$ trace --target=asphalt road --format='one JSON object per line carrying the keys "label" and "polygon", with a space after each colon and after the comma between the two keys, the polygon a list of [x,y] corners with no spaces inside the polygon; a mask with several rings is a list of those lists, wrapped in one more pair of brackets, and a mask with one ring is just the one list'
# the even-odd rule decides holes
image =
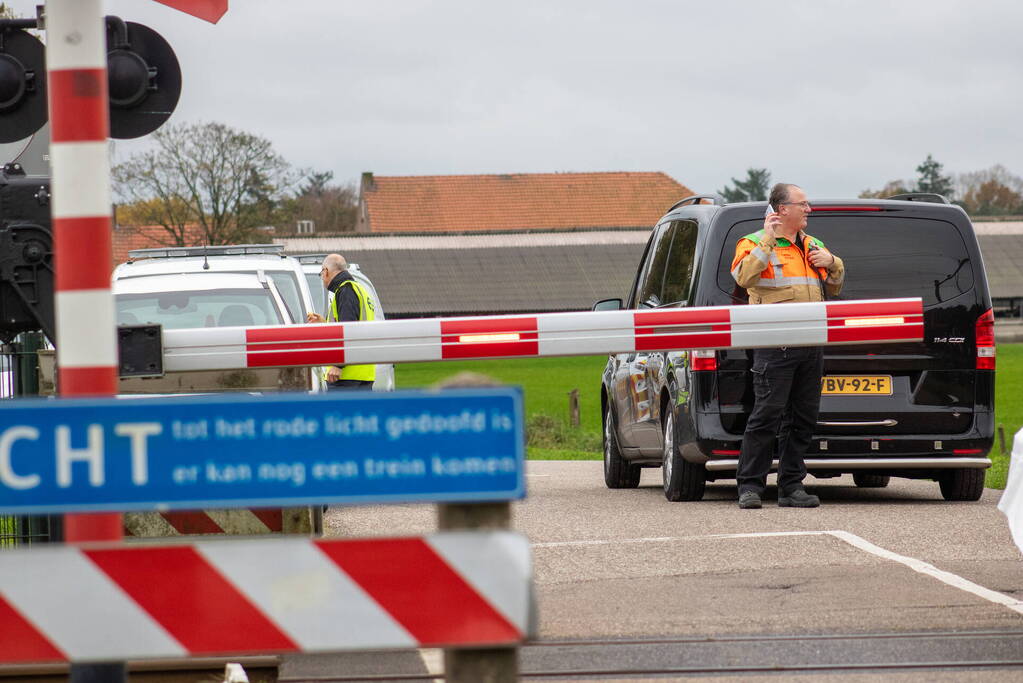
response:
{"label": "asphalt road", "polygon": [[[830,663],[854,667],[834,675],[853,681],[867,675],[853,668],[886,662],[951,663],[1023,660],[1023,557],[1010,538],[1005,518],[995,507],[1000,491],[988,490],[976,504],[943,502],[936,483],[895,479],[885,489],[858,489],[849,477],[805,482],[823,501],[818,509],[777,508],[772,487],[762,510],[738,510],[734,482],[709,483],[704,501],[671,504],[662,496],[660,470],[645,470],[639,490],[607,490],[602,483],[601,462],[528,462],[528,497],[513,508],[513,525],[533,543],[541,644],[523,650],[522,671],[602,670],[714,668],[751,675],[758,666]],[[420,534],[435,530],[434,508],[426,505],[331,508],[325,517],[329,535],[358,536]],[[359,655],[287,659],[281,669],[282,681],[359,669]],[[409,653],[364,658],[372,671],[437,672],[436,652],[424,657]],[[1023,668],[948,670],[949,680],[1023,680]],[[935,680],[934,672],[888,672],[906,680]]]}

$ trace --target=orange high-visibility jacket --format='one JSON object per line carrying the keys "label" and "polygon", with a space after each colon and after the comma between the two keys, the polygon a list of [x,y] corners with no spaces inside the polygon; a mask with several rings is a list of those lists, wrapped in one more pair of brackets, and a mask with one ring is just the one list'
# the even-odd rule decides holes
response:
{"label": "orange high-visibility jacket", "polygon": [[750,304],[789,302],[810,302],[822,300],[821,285],[822,280],[829,298],[836,296],[841,290],[844,279],[844,264],[837,256],[831,267],[827,269],[813,267],[808,259],[810,245],[825,249],[823,242],[801,231],[797,234],[796,239],[803,249],[784,238],[767,238],[761,230],[744,237],[738,241],[731,269],[731,274],[739,286],[748,290]]}

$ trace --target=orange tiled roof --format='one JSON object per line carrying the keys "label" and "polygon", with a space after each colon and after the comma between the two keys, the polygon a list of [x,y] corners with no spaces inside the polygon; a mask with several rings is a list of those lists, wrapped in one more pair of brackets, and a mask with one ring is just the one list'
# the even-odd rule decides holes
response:
{"label": "orange tiled roof", "polygon": [[[173,246],[174,242],[171,236],[162,226],[153,225],[145,226],[119,226],[113,231],[112,242],[113,264],[117,265],[126,261],[130,250],[148,248],[157,248],[165,246]],[[203,232],[200,226],[188,226],[186,234],[189,238],[184,246],[197,246],[203,243]]]}
{"label": "orange tiled roof", "polygon": [[572,173],[399,177],[375,176],[372,189],[364,187],[363,192],[371,232],[411,232],[639,227],[650,227],[675,202],[693,192],[662,172],[604,172],[600,173]]}

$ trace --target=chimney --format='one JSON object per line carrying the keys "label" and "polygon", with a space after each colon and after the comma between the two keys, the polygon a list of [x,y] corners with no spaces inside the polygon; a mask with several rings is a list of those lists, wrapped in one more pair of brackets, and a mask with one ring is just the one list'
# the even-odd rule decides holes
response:
{"label": "chimney", "polygon": [[375,185],[373,172],[363,172],[361,177],[362,191],[375,191]]}
{"label": "chimney", "polygon": [[363,172],[361,176],[361,181],[358,200],[358,211],[356,219],[355,232],[360,233],[366,233],[371,232],[371,228],[369,220],[367,200],[366,193],[375,191],[375,184],[373,172]]}

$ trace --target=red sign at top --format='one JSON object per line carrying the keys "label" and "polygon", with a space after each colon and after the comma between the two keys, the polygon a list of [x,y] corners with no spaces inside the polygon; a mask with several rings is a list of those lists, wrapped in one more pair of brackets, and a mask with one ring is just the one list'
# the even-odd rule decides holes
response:
{"label": "red sign at top", "polygon": [[214,24],[218,22],[228,9],[228,0],[156,0],[156,1]]}

